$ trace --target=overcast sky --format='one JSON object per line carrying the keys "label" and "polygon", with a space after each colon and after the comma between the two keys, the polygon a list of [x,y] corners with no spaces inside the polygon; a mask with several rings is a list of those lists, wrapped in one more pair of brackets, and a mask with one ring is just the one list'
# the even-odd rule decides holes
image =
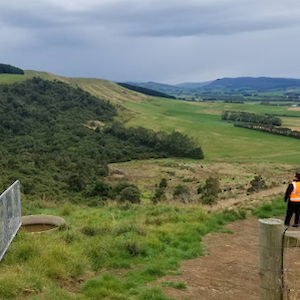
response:
{"label": "overcast sky", "polygon": [[0,0],[0,62],[7,63],[23,68],[51,72],[58,75],[73,77],[88,77],[101,78],[117,81],[153,81],[172,84],[186,82],[200,82],[224,77],[257,76],[300,78],[300,0],[294,0],[26,0]]}

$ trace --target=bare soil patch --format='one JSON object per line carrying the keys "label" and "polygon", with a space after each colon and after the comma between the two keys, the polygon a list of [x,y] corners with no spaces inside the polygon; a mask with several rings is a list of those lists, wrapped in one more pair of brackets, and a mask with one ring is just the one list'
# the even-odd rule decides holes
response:
{"label": "bare soil patch", "polygon": [[300,107],[291,107],[293,108],[288,108],[288,110],[293,111],[300,111]]}
{"label": "bare soil patch", "polygon": [[243,299],[252,300],[257,300],[259,296],[258,255],[258,219],[251,219],[249,220],[237,221],[227,226],[227,228],[233,231],[233,234],[227,233],[216,233],[208,234],[204,239],[207,255],[205,256],[183,262],[181,267],[182,275],[168,276],[160,279],[159,282],[166,282],[170,281],[177,282],[184,282],[187,287],[184,291],[169,287],[163,289],[165,293],[168,297],[180,300],[186,299],[193,300],[205,299],[206,300],[239,300]]}

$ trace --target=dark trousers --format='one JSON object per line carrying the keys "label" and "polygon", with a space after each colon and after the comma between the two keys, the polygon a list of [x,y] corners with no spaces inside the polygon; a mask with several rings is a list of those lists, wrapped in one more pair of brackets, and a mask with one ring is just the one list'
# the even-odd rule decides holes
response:
{"label": "dark trousers", "polygon": [[300,203],[296,202],[294,203],[290,201],[288,203],[286,215],[285,221],[285,225],[288,226],[290,225],[290,221],[292,217],[293,213],[295,213],[295,220],[294,224],[297,225],[299,224],[300,208]]}

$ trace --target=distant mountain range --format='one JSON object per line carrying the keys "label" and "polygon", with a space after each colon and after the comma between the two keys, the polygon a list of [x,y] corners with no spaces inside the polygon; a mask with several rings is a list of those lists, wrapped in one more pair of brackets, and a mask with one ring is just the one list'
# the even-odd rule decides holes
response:
{"label": "distant mountain range", "polygon": [[280,89],[284,89],[300,87],[300,79],[275,78],[263,77],[256,78],[248,77],[241,77],[237,78],[225,78],[216,80],[203,88],[208,89],[224,88],[231,89],[248,89],[253,90],[266,91]]}
{"label": "distant mountain range", "polygon": [[251,91],[254,92],[266,92],[280,90],[287,90],[295,88],[300,88],[300,79],[279,78],[261,77],[256,78],[252,77],[240,77],[236,78],[228,78],[218,79],[214,81],[203,82],[197,83],[183,83],[175,85],[170,85],[153,82],[142,83],[136,82],[132,82],[128,83],[133,85],[158,91],[164,93],[176,96],[184,95],[188,95],[199,94],[207,92],[218,92],[222,93],[227,92],[235,93]]}
{"label": "distant mountain range", "polygon": [[196,89],[201,88],[208,85],[212,83],[214,81],[206,81],[208,82],[194,83],[196,82],[188,83],[183,83],[175,85],[176,87],[190,89]]}

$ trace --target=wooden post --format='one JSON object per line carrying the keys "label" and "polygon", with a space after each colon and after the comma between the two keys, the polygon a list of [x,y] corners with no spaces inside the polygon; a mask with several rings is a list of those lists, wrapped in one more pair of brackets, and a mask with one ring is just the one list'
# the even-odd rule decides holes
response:
{"label": "wooden post", "polygon": [[260,283],[260,300],[282,300],[282,241],[284,229],[284,224],[282,220],[274,219],[259,219],[259,251]]}

